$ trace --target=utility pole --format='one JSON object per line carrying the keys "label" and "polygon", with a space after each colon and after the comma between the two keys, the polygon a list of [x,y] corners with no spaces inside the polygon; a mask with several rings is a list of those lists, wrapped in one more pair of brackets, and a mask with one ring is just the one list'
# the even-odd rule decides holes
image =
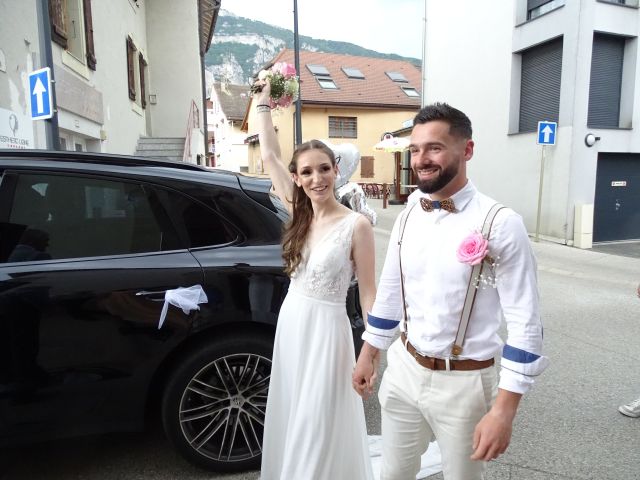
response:
{"label": "utility pole", "polygon": [[[294,0],[294,60],[296,72],[300,77],[299,41],[298,28],[298,17],[297,0]],[[301,119],[301,109],[302,105],[301,98],[301,85],[298,93],[298,97],[295,103],[295,143],[294,147],[300,145],[302,142]]]}
{"label": "utility pole", "polygon": [[50,67],[51,84],[52,114],[51,118],[45,120],[45,128],[47,148],[54,150],[60,150],[60,142],[57,109],[55,76],[55,72],[52,54],[51,39],[51,32],[48,0],[37,0],[36,5],[39,36],[39,43],[41,67]]}

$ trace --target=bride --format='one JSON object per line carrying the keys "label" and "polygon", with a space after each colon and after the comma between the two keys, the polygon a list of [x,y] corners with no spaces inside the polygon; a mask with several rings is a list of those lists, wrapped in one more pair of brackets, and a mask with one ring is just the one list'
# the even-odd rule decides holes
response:
{"label": "bride", "polygon": [[[371,309],[375,295],[374,240],[372,226],[365,216],[350,210],[335,199],[335,184],[338,171],[333,151],[322,142],[313,139],[297,146],[287,170],[281,158],[281,152],[273,125],[269,103],[270,85],[267,79],[255,83],[263,89],[254,96],[261,154],[276,193],[289,210],[291,218],[285,227],[283,238],[283,254],[285,270],[291,279],[288,293],[281,307],[275,338],[272,369],[264,430],[261,480],[334,480],[368,480],[372,477],[362,399],[353,391],[351,380],[355,357],[351,329],[345,303],[348,286],[355,270],[358,278],[361,304],[365,313]],[[377,371],[377,357],[367,367],[373,372]]]}

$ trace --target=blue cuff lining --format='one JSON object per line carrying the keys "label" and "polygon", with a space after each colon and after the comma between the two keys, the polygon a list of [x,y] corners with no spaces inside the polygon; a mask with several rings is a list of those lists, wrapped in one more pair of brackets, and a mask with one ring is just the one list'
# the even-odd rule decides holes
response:
{"label": "blue cuff lining", "polygon": [[517,348],[509,345],[505,344],[503,350],[503,358],[510,360],[514,362],[525,364],[534,362],[541,357],[540,356]]}
{"label": "blue cuff lining", "polygon": [[390,320],[377,317],[374,316],[369,313],[367,319],[368,324],[376,328],[383,330],[390,330],[395,328],[399,325],[399,321]]}

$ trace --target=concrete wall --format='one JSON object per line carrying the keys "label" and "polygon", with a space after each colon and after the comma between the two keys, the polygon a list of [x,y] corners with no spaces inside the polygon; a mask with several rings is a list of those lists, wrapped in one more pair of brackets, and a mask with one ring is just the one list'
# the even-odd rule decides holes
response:
{"label": "concrete wall", "polygon": [[[563,52],[559,118],[557,144],[546,148],[541,210],[540,233],[567,243],[572,241],[575,206],[583,204],[593,204],[598,152],[640,152],[640,137],[631,130],[588,128],[587,121],[593,31],[636,37],[640,32],[640,15],[636,9],[589,0],[567,1],[565,5],[531,21],[526,21],[526,0],[507,2],[499,0],[456,0],[445,2],[427,2],[427,28],[426,51],[427,83],[426,102],[446,101],[468,114],[474,124],[475,154],[469,165],[469,176],[482,191],[522,213],[528,230],[535,231],[541,167],[542,147],[537,145],[535,133],[518,133],[520,90],[520,52],[538,44],[563,36]],[[625,51],[621,121],[622,126],[638,126],[640,105],[636,85],[639,73],[637,40],[629,40]],[[589,132],[602,138],[593,148],[586,147],[584,137]]]}
{"label": "concrete wall", "polygon": [[[137,4],[132,0],[95,1],[91,1],[95,51],[97,62],[95,71],[89,69],[81,55],[77,58],[52,41],[52,48],[58,107],[58,119],[61,137],[66,140],[68,149],[79,143],[87,150],[126,154],[133,154],[140,136],[185,137],[190,106],[193,100],[199,110],[198,128],[193,133],[193,153],[204,153],[201,76],[198,37],[197,0],[156,0]],[[0,0],[0,57],[5,65],[0,67],[0,124],[7,124],[1,120],[15,113],[21,127],[30,124],[27,74],[40,67],[36,0]],[[149,65],[146,72],[147,95],[156,95],[157,104],[147,101],[146,109],[141,108],[139,84],[136,102],[129,99],[128,88],[126,40],[130,35],[137,49],[135,60],[137,69],[137,53],[141,52]],[[39,121],[34,129],[30,147],[45,148],[43,121]],[[78,29],[85,32],[82,18]]]}
{"label": "concrete wall", "polygon": [[[86,91],[94,89],[101,94],[103,106],[102,151],[106,152],[128,154],[134,153],[139,136],[148,136],[146,116],[149,114],[150,104],[145,111],[135,102],[129,99],[128,92],[127,60],[126,39],[130,35],[136,47],[151,64],[147,47],[146,22],[145,7],[137,7],[130,0],[121,0],[113,2],[92,2],[94,37],[97,63],[95,72],[91,73],[85,84]],[[61,61],[62,49],[54,44],[58,57],[57,62]],[[136,95],[140,96],[139,89]],[[70,74],[76,74],[73,70]]]}
{"label": "concrete wall", "polygon": [[40,53],[36,9],[36,2],[20,0],[0,0],[0,60],[0,148],[47,148],[43,121],[32,122],[30,118],[30,99],[28,93],[28,74],[33,71],[42,67]]}
{"label": "concrete wall", "polygon": [[202,93],[198,33],[197,0],[153,0],[145,3],[147,11],[147,35],[149,56],[150,94],[156,94],[157,104],[151,107],[153,136],[176,137],[185,137],[191,102],[194,101],[200,112],[200,124],[202,129]]}

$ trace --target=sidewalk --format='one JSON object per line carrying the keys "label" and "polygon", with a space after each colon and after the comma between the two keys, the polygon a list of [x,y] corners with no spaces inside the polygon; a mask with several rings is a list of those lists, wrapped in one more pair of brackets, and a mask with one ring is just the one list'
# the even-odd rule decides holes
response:
{"label": "sidewalk", "polygon": [[[638,480],[640,475],[640,420],[623,416],[617,410],[618,406],[640,396],[640,304],[635,291],[640,279],[640,258],[623,257],[624,243],[606,251],[585,250],[546,241],[532,242],[532,247],[537,258],[541,315],[544,326],[544,354],[550,358],[550,366],[537,380],[532,390],[523,397],[515,422],[511,444],[507,452],[497,460],[489,463],[486,479],[495,480]],[[404,207],[396,204],[382,210],[382,200],[367,199],[378,215],[378,223],[374,230],[383,242],[384,233],[391,231],[395,219]],[[442,480],[442,473],[428,477],[428,480]],[[376,250],[386,250],[386,245],[376,244]],[[503,327],[501,334],[505,339],[507,332]]]}

